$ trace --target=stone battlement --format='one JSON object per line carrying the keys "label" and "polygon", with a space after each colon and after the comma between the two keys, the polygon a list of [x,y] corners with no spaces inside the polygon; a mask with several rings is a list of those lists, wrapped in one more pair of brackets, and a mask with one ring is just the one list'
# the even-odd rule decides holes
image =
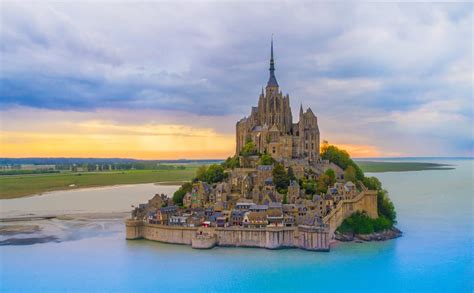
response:
{"label": "stone battlement", "polygon": [[299,248],[307,250],[324,251],[329,251],[331,242],[334,237],[334,232],[343,220],[357,211],[363,211],[373,218],[377,218],[377,191],[365,190],[353,199],[349,200],[341,200],[337,205],[323,220],[323,227],[301,225],[296,227],[277,227],[255,228],[232,227],[220,228],[188,227],[174,226],[151,224],[136,220],[126,220],[126,239],[145,239],[167,243],[191,245],[195,248],[211,248],[215,246],[256,247],[269,249],[288,248]]}

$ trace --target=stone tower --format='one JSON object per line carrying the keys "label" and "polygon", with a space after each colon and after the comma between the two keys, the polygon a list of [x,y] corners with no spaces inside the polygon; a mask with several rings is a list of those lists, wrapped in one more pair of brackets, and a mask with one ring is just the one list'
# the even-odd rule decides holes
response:
{"label": "stone tower", "polygon": [[283,95],[279,88],[275,73],[275,68],[273,44],[273,37],[271,43],[269,77],[265,90],[260,94],[257,107],[252,107],[250,116],[242,119],[236,124],[236,153],[239,154],[246,142],[250,139],[255,143],[259,152],[262,153],[266,152],[272,155],[276,160],[288,160],[296,158],[307,158],[311,161],[315,161],[319,159],[319,130],[316,117],[310,109],[305,112],[300,107],[300,122],[293,124],[289,95]]}

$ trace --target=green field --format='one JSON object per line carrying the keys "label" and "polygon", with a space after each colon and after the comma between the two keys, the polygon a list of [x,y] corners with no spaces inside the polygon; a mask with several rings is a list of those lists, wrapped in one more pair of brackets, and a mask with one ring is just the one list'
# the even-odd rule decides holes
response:
{"label": "green field", "polygon": [[182,170],[136,170],[126,171],[104,172],[69,173],[51,174],[20,175],[4,176],[0,176],[0,199],[5,199],[14,198],[47,192],[48,191],[94,187],[114,185],[162,182],[171,182],[169,181],[179,182],[191,180],[194,177],[197,166],[191,165]]}
{"label": "green field", "polygon": [[[0,199],[5,199],[14,198],[43,193],[48,191],[74,189],[78,188],[108,186],[113,185],[164,182],[179,182],[191,180],[195,175],[198,164],[187,164],[184,170],[172,169],[174,170],[138,170],[122,171],[102,172],[66,173],[41,174],[21,175],[8,175],[0,176]],[[357,161],[357,164],[361,167],[364,172],[393,172],[431,170],[441,170],[454,169],[449,165],[430,163],[408,162],[363,161]]]}
{"label": "green field", "polygon": [[375,161],[356,161],[357,165],[359,165],[364,172],[400,172],[411,171],[434,170],[447,170],[454,169],[453,165],[439,164],[434,163],[412,162],[397,162]]}

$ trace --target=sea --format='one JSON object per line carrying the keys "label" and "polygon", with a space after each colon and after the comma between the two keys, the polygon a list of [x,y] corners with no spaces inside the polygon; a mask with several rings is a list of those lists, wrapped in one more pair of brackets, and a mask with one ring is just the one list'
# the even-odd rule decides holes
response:
{"label": "sea", "polygon": [[[125,241],[123,218],[105,219],[95,223],[54,219],[49,221],[50,233],[62,233],[55,241],[30,245],[0,245],[0,292],[7,292],[473,292],[473,235],[474,159],[433,159],[416,159],[417,162],[430,162],[454,165],[452,170],[439,170],[375,173],[366,175],[378,177],[394,203],[397,211],[397,227],[404,232],[401,238],[383,242],[357,243],[340,243],[332,247],[331,252],[316,252],[293,249],[270,250],[253,248],[214,248],[210,250],[195,250],[188,246],[166,244],[143,240]],[[171,193],[178,187],[148,184],[53,192],[38,196],[0,201],[1,216],[88,212],[129,211],[131,206],[147,200],[157,193]]]}

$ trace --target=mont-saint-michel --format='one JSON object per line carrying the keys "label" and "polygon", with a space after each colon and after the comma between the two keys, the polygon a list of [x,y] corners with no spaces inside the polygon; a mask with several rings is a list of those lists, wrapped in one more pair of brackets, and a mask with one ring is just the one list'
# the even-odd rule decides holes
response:
{"label": "mont-saint-michel", "polygon": [[377,178],[367,177],[346,152],[325,142],[321,143],[317,117],[310,108],[304,109],[300,106],[298,123],[293,121],[289,95],[281,92],[275,73],[275,65],[272,39],[268,82],[259,97],[257,106],[251,108],[250,115],[236,122],[236,154],[221,164],[200,167],[194,180],[183,184],[172,198],[158,193],[146,203],[141,204],[132,211],[131,219],[126,220],[126,239],[146,239],[169,243],[190,245],[194,248],[203,249],[221,246],[259,247],[273,249],[291,247],[319,251],[329,251],[334,240],[351,240],[355,237],[365,240],[382,240],[400,236],[401,232],[395,228],[395,210]]}

